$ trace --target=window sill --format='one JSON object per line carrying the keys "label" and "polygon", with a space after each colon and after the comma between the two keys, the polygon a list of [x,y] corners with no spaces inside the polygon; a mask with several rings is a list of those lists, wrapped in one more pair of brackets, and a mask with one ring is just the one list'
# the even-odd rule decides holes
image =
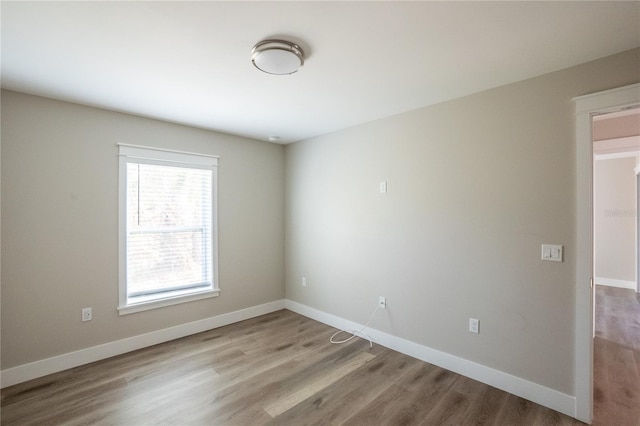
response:
{"label": "window sill", "polygon": [[218,288],[213,290],[208,290],[196,293],[192,293],[150,301],[143,302],[121,306],[118,307],[119,315],[124,315],[163,307],[195,301],[218,296],[220,291]]}

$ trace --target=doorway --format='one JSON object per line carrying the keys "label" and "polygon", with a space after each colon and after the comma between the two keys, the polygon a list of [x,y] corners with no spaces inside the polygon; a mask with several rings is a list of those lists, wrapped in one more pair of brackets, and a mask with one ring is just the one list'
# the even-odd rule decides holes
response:
{"label": "doorway", "polygon": [[597,424],[634,424],[640,416],[640,330],[640,297],[635,297],[638,287],[637,274],[638,233],[637,229],[638,193],[636,170],[640,170],[640,109],[636,108],[593,116],[592,132],[594,161],[593,166],[593,192],[594,278],[595,283],[594,308],[593,422]]}
{"label": "doorway", "polygon": [[575,348],[574,378],[575,400],[575,417],[590,424],[593,417],[593,343],[594,296],[593,273],[593,194],[592,175],[593,171],[592,120],[593,115],[617,111],[640,106],[640,83],[620,88],[574,98],[576,109],[576,261]]}

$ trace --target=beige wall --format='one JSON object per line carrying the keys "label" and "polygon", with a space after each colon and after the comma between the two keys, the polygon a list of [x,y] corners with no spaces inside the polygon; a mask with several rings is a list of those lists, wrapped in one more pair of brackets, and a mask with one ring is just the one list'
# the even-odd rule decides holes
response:
{"label": "beige wall", "polygon": [[[594,166],[594,222],[595,276],[599,278],[619,280],[635,283],[636,267],[635,263],[636,249],[636,178],[634,170],[636,163],[636,157],[602,160],[596,160]],[[595,280],[599,285],[607,282]]]}
{"label": "beige wall", "polygon": [[[591,63],[290,145],[286,149],[286,253],[287,298],[362,324],[374,309],[378,295],[386,295],[388,308],[375,317],[373,328],[497,369],[565,393],[573,394],[575,277],[575,124],[572,97],[639,82],[640,50],[636,49]],[[565,245],[564,263],[540,261],[542,243]],[[481,319],[480,335],[468,333],[468,317]],[[379,194],[379,181],[388,181],[388,194]],[[300,276],[307,276],[307,287],[300,286]]]}
{"label": "beige wall", "polygon": [[[13,92],[2,91],[2,138],[1,191],[2,221],[1,356],[3,369],[88,347],[281,299],[284,295],[284,151],[281,146]],[[118,142],[183,150],[220,156],[219,177],[219,274],[221,294],[215,298],[123,316],[117,314],[118,294],[117,236],[118,216]],[[93,321],[84,323],[80,321],[82,307],[93,307]]]}

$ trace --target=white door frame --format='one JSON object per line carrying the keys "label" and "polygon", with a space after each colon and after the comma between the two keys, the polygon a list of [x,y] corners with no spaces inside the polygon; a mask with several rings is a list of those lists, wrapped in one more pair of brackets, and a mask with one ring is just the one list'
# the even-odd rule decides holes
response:
{"label": "white door frame", "polygon": [[593,245],[593,159],[592,132],[592,115],[611,112],[640,104],[640,83],[619,88],[574,98],[576,110],[576,281],[575,326],[574,387],[576,401],[575,418],[590,424],[593,416]]}

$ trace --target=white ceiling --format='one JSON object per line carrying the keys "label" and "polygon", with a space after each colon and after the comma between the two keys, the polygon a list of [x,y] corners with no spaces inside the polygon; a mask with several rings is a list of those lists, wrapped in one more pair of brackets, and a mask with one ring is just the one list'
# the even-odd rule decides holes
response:
{"label": "white ceiling", "polygon": [[[589,1],[527,2],[304,2],[13,2],[1,1],[1,81],[4,88],[265,140],[276,134],[282,143],[300,140],[572,66],[640,46],[640,2]],[[284,38],[298,43],[307,54],[304,69],[290,76],[272,76],[257,71],[250,62],[250,50],[256,42],[266,38]]]}

